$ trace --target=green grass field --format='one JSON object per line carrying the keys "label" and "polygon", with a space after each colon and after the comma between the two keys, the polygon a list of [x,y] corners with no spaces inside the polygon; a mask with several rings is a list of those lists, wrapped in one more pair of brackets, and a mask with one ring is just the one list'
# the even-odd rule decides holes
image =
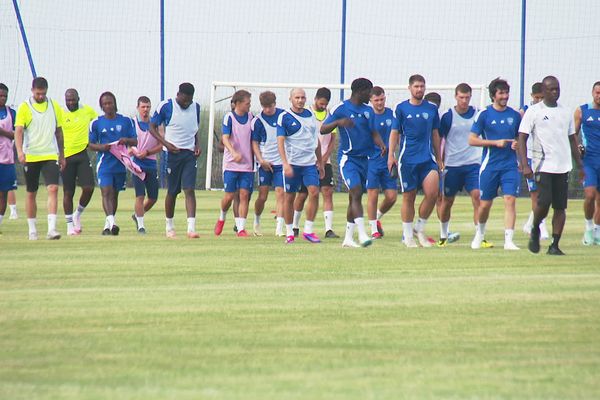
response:
{"label": "green grass field", "polygon": [[[4,220],[0,242],[0,399],[374,399],[487,398],[588,399],[600,397],[600,246],[584,247],[580,244],[583,227],[581,201],[570,201],[566,233],[561,242],[567,257],[532,255],[526,249],[526,237],[520,230],[528,211],[528,199],[519,199],[516,243],[524,249],[516,253],[503,251],[502,202],[497,200],[488,227],[488,237],[498,247],[476,251],[469,248],[472,233],[468,200],[458,198],[451,229],[462,233],[462,240],[445,248],[407,249],[400,244],[399,207],[383,219],[386,236],[368,249],[342,249],[338,240],[315,245],[300,241],[290,247],[270,235],[275,225],[266,212],[263,224],[266,237],[241,239],[234,237],[230,217],[222,238],[211,235],[221,193],[198,192],[199,240],[186,240],[183,201],[179,202],[176,217],[179,239],[169,241],[164,237],[163,192],[158,207],[146,216],[147,236],[137,236],[132,222],[133,190],[122,193],[117,221],[123,233],[118,237],[101,237],[103,219],[98,192],[83,217],[83,236],[63,238],[59,241],[28,242],[23,203],[18,221]],[[336,229],[342,233],[345,195],[336,195]],[[437,238],[438,223],[432,217],[427,231]],[[40,213],[40,233],[46,230],[45,211]],[[319,213],[317,228],[322,231],[322,217]],[[62,216],[59,230],[66,231]]]}

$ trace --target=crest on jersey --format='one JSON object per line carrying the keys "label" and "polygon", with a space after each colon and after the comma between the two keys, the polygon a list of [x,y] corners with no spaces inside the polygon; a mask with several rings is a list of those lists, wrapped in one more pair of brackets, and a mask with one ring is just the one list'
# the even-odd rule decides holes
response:
{"label": "crest on jersey", "polygon": [[392,122],[392,120],[390,119],[386,119],[385,124],[389,127],[391,126]]}
{"label": "crest on jersey", "polygon": [[121,132],[122,128],[122,125],[116,125],[116,128],[117,132]]}
{"label": "crest on jersey", "polygon": [[363,113],[365,117],[365,118],[369,118],[370,116],[370,115],[369,111],[364,111]]}
{"label": "crest on jersey", "polygon": [[430,115],[426,112],[423,112],[422,114],[423,118],[427,120],[429,116]]}
{"label": "crest on jersey", "polygon": [[507,121],[509,125],[512,125],[514,123],[514,119],[510,117],[506,119],[508,120]]}

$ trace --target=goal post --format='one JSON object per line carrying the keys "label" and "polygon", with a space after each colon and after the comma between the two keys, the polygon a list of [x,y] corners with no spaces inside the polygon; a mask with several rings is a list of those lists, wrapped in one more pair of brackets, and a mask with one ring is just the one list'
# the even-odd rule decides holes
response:
{"label": "goal post", "polygon": [[[350,90],[350,84],[280,83],[220,81],[213,81],[210,90],[210,99],[207,142],[205,189],[210,190],[223,188],[215,184],[213,177],[217,169],[222,168],[215,163],[215,139],[218,135],[216,127],[220,127],[216,121],[218,112],[222,114],[230,110],[230,103],[223,103],[231,98],[235,90],[244,89],[250,91],[253,95],[252,109],[255,114],[261,111],[258,101],[258,94],[265,90],[271,90],[275,92],[278,99],[277,104],[279,108],[289,108],[288,91],[294,88],[302,88],[307,90],[307,106],[312,103],[313,97],[309,91],[324,87],[334,90]],[[386,90],[387,107],[392,108],[399,102],[408,98],[408,84],[400,85],[396,84],[390,85],[376,84]],[[439,111],[443,111],[454,104],[454,91],[457,84],[451,85],[427,85],[426,92],[437,92],[441,94],[443,100]],[[486,85],[470,85],[474,91],[471,103],[482,110],[488,102]],[[335,100],[336,96],[332,94],[332,99],[330,103],[330,108],[339,102]]]}

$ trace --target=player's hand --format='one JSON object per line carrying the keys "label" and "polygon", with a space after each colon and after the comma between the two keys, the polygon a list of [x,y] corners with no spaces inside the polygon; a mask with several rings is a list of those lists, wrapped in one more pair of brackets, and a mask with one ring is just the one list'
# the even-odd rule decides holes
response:
{"label": "player's hand", "polygon": [[584,158],[583,157],[585,154],[585,146],[582,145],[584,144],[579,144],[578,147],[578,149],[580,153],[580,157]]}
{"label": "player's hand", "polygon": [[243,158],[241,154],[237,152],[233,152],[232,155],[233,161],[237,163],[241,162]]}
{"label": "player's hand", "polygon": [[352,119],[348,118],[343,118],[337,121],[337,127],[345,127],[350,128],[354,126],[354,122]]}
{"label": "player's hand", "polygon": [[263,159],[260,163],[262,169],[266,171],[268,171],[272,173],[273,171],[272,164],[267,161]]}
{"label": "player's hand", "polygon": [[283,167],[284,174],[285,176],[290,178],[294,176],[294,174],[292,166],[288,163],[285,163]]}
{"label": "player's hand", "polygon": [[127,151],[129,156],[134,156],[139,157],[139,155],[136,150],[138,150],[134,147],[129,147]]}
{"label": "player's hand", "polygon": [[533,172],[530,166],[528,165],[524,165],[522,168],[522,172],[525,178],[530,179],[532,179],[533,175]]}
{"label": "player's hand", "polygon": [[168,152],[173,153],[177,153],[181,150],[180,149],[171,143],[167,142],[166,143],[165,148],[166,148]]}
{"label": "player's hand", "polygon": [[195,146],[194,151],[194,155],[196,158],[199,157],[202,151],[200,147],[199,146]]}
{"label": "player's hand", "polygon": [[110,151],[111,145],[109,144],[104,144],[103,146],[103,150],[101,151]]}
{"label": "player's hand", "polygon": [[147,150],[143,150],[143,151],[138,153],[137,156],[140,159],[144,159],[148,156],[148,152]]}
{"label": "player's hand", "polygon": [[59,155],[58,163],[59,167],[59,169],[62,173],[65,170],[66,166],[66,161],[64,157],[64,156]]}
{"label": "player's hand", "polygon": [[499,148],[503,148],[506,147],[507,144],[514,141],[515,140],[509,139],[500,139],[495,141],[495,146]]}
{"label": "player's hand", "polygon": [[513,140],[511,144],[511,149],[515,151],[516,151],[518,147],[518,143],[517,140]]}
{"label": "player's hand", "polygon": [[444,171],[445,167],[444,161],[441,159],[437,159],[436,162],[438,166],[438,168],[440,172]]}
{"label": "player's hand", "polygon": [[397,169],[397,164],[396,160],[392,159],[388,159],[387,168],[388,166],[388,171],[391,175],[394,169]]}
{"label": "player's hand", "polygon": [[318,163],[317,166],[319,174],[320,179],[324,179],[325,175],[325,172],[324,167],[322,163]]}
{"label": "player's hand", "polygon": [[26,158],[24,153],[22,152],[18,152],[18,159],[20,163],[24,165],[26,162]]}
{"label": "player's hand", "polygon": [[382,156],[382,157],[386,154],[387,150],[386,146],[385,145],[381,145],[379,146],[380,152],[380,156]]}

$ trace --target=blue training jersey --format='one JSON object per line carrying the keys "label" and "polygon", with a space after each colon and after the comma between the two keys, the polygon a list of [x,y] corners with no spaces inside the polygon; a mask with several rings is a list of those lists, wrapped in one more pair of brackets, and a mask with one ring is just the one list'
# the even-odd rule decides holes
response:
{"label": "blue training jersey", "polygon": [[[385,107],[382,114],[377,114],[373,111],[373,122],[375,129],[379,134],[383,142],[388,149],[389,147],[389,139],[392,127],[393,121],[393,112],[389,107]],[[374,144],[372,153],[370,154],[369,159],[376,160],[380,159],[384,160],[387,166],[387,156],[381,156],[381,151],[379,147]]]}
{"label": "blue training jersey", "polygon": [[408,99],[395,107],[392,129],[397,129],[401,136],[399,162],[409,164],[418,164],[431,160],[436,160],[432,152],[432,133],[433,129],[439,129],[440,124],[438,110],[436,105],[427,101],[423,101],[418,105],[412,105]]}
{"label": "blue training jersey", "polygon": [[584,145],[585,149],[584,161],[588,162],[592,161],[596,163],[600,163],[600,109],[594,109],[592,104],[585,104],[580,106],[582,114],[581,121],[581,126],[582,144]]}
{"label": "blue training jersey", "polygon": [[[120,114],[116,114],[115,119],[109,119],[104,116],[100,116],[91,122],[89,133],[89,142],[97,144],[108,144],[117,141],[121,138],[137,138],[136,131],[131,119]],[[114,173],[125,173],[126,169],[122,163],[108,151],[98,152],[97,165],[96,169],[99,171]]]}
{"label": "blue training jersey", "polygon": [[355,124],[351,127],[338,126],[339,134],[339,139],[338,158],[344,155],[363,157],[367,157],[372,154],[374,145],[372,133],[375,129],[372,117],[374,113],[372,108],[365,104],[354,105],[350,100],[346,100],[338,105],[332,110],[330,115],[326,118],[323,124],[328,124],[346,118],[351,119]]}
{"label": "blue training jersey", "polygon": [[[512,139],[516,140],[518,137],[518,130],[521,120],[520,113],[508,106],[504,111],[497,111],[490,105],[478,113],[473,124],[471,131],[486,140]],[[482,155],[482,169],[495,170],[504,170],[513,168],[517,168],[517,155],[515,150],[511,150],[510,143],[503,148],[493,147],[484,147]]]}

